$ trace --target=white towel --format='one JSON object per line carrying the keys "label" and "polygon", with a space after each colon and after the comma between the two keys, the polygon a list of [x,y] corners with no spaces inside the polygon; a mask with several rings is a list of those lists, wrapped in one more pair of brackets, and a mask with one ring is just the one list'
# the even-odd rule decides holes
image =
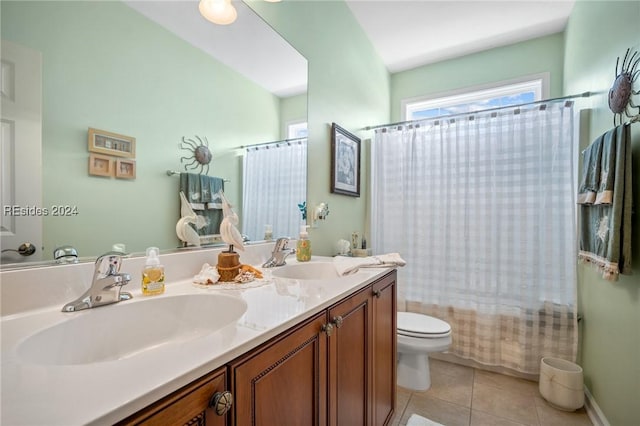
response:
{"label": "white towel", "polygon": [[438,423],[435,422],[423,417],[416,414],[412,414],[408,421],[406,425],[409,426],[443,426],[442,424]]}
{"label": "white towel", "polygon": [[406,262],[401,257],[398,253],[391,253],[374,256],[364,257],[350,257],[338,256],[334,257],[334,265],[338,274],[341,276],[351,274],[357,272],[360,268],[375,267],[405,266]]}

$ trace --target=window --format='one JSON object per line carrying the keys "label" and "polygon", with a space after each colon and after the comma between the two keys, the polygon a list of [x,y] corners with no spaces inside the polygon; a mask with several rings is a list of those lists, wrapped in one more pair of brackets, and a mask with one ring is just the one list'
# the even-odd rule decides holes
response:
{"label": "window", "polygon": [[500,85],[487,88],[466,90],[459,93],[444,96],[425,98],[420,98],[403,101],[403,107],[404,119],[408,121],[426,119],[446,115],[450,115],[471,112],[499,107],[516,105],[541,100],[546,93],[545,89],[548,84],[548,73],[538,76],[530,77],[524,81],[499,83]]}
{"label": "window", "polygon": [[307,121],[303,122],[299,122],[291,123],[287,124],[287,134],[286,139],[294,139],[298,138],[307,137],[308,133],[307,128]]}

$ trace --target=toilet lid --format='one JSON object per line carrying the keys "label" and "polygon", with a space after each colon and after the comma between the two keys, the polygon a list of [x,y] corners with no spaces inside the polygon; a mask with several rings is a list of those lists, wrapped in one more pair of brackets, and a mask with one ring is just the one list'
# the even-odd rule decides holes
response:
{"label": "toilet lid", "polygon": [[450,334],[451,329],[450,325],[446,322],[436,318],[422,314],[406,312],[398,312],[397,317],[397,325],[398,333],[409,336],[420,337],[438,337]]}

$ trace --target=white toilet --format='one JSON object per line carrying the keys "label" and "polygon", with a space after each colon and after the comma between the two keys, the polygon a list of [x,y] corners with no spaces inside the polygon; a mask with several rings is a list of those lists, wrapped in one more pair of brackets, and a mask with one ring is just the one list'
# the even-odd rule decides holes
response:
{"label": "white toilet", "polygon": [[452,341],[450,325],[446,322],[436,318],[422,314],[406,312],[397,312],[397,348],[398,354],[397,377],[397,384],[405,388],[418,391],[426,391],[431,385],[428,354],[432,352],[445,352],[450,346]]}

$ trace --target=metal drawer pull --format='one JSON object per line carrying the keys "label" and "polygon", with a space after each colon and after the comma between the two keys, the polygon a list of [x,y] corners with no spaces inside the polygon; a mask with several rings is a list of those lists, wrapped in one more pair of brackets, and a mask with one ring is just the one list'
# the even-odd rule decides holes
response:
{"label": "metal drawer pull", "polygon": [[342,326],[343,322],[343,318],[340,316],[335,316],[337,317],[333,317],[333,322],[337,328],[340,328]]}
{"label": "metal drawer pull", "polygon": [[228,391],[223,391],[221,392],[216,392],[211,398],[209,403],[209,407],[214,409],[216,415],[221,416],[227,413],[231,407],[233,402],[233,395]]}
{"label": "metal drawer pull", "polygon": [[331,335],[333,332],[334,326],[330,323],[326,324],[325,323],[322,327],[322,331],[323,331],[328,335],[326,336],[331,336]]}

